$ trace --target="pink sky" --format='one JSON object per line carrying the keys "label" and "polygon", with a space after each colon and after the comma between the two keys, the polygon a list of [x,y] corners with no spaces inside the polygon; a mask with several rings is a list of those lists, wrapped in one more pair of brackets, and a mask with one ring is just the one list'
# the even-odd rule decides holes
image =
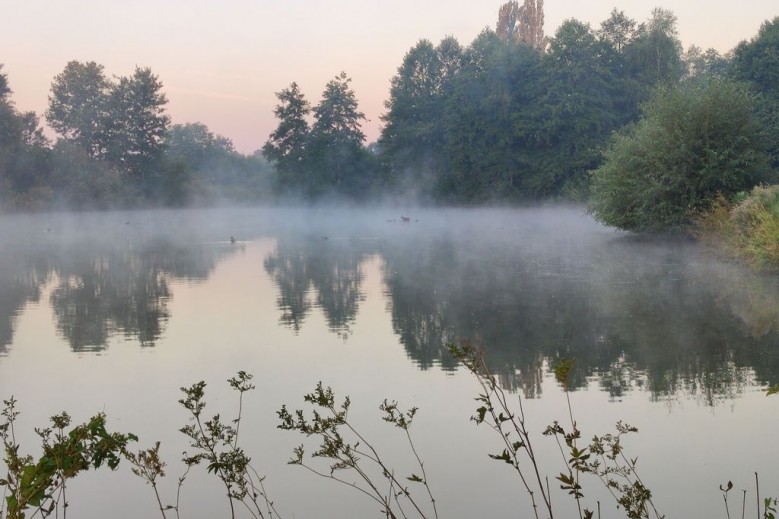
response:
{"label": "pink sky", "polygon": [[[494,27],[501,1],[465,0],[233,0],[135,0],[127,3],[116,0],[75,0],[71,1],[17,0],[3,7],[3,27],[0,33],[0,61],[14,91],[13,98],[19,109],[44,113],[51,81],[70,60],[95,61],[103,65],[108,75],[130,75],[136,66],[149,67],[160,77],[169,100],[168,111],[175,123],[202,122],[215,132],[233,140],[238,150],[247,154],[261,147],[276,124],[272,111],[276,101],[274,94],[295,80],[312,104],[316,104],[326,83],[342,70],[353,78],[352,84],[367,120],[363,128],[370,142],[378,137],[390,80],[406,53],[421,37],[435,41],[452,34],[465,46],[485,27]],[[724,52],[756,34],[762,22],[779,15],[777,0],[746,0],[738,3],[715,0],[681,0],[665,4],[637,0],[613,1],[545,0],[546,33],[551,36],[563,20],[575,17],[597,28],[615,6],[637,21],[645,21],[653,7],[668,7],[678,16],[680,37],[686,49],[691,44]]]}

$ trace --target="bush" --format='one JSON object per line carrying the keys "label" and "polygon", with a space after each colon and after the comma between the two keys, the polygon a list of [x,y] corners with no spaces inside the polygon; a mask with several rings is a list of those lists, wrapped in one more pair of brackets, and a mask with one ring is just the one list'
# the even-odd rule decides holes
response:
{"label": "bush", "polygon": [[698,236],[705,242],[725,249],[736,256],[744,259],[752,265],[759,268],[779,268],[779,185],[766,187],[756,187],[740,202],[732,205],[722,198],[716,201],[710,210],[699,215],[695,220]]}
{"label": "bush", "polygon": [[608,225],[631,231],[657,231],[682,228],[689,225],[693,215],[710,209],[718,194],[727,199],[770,178],[764,126],[755,115],[753,98],[742,84],[723,80],[713,80],[708,82],[667,87],[657,90],[645,108],[644,118],[636,125],[615,136],[605,152],[605,163],[592,173],[592,195],[590,209],[595,218]]}

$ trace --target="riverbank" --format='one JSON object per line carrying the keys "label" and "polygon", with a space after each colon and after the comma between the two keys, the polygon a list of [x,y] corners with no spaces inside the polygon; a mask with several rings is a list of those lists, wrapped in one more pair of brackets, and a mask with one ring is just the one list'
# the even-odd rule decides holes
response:
{"label": "riverbank", "polygon": [[749,193],[737,198],[731,203],[722,197],[717,200],[709,211],[698,216],[695,220],[695,232],[701,242],[717,248],[748,263],[752,267],[764,270],[779,269],[779,185],[756,187]]}

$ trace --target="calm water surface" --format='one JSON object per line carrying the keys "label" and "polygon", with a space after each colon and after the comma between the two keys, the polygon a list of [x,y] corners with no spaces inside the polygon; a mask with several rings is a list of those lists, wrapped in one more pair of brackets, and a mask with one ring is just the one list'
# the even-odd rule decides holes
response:
{"label": "calm water surface", "polygon": [[[558,357],[575,357],[571,402],[585,438],[608,432],[620,418],[641,430],[626,446],[666,517],[724,517],[719,485],[732,479],[737,490],[749,489],[752,504],[754,471],[761,473],[761,494],[779,496],[779,441],[779,397],[766,398],[764,388],[779,381],[779,277],[747,271],[684,240],[641,239],[601,227],[576,207],[503,210],[408,210],[406,223],[398,210],[262,210],[160,211],[69,215],[3,216],[0,222],[0,397],[16,396],[23,414],[18,425],[25,448],[34,452],[38,442],[30,431],[63,409],[80,421],[104,410],[113,429],[138,433],[144,446],[161,439],[171,475],[163,488],[172,501],[185,442],[178,430],[188,418],[178,404],[179,387],[206,380],[209,412],[232,416],[238,403],[224,381],[242,369],[254,374],[257,390],[246,396],[243,442],[284,518],[380,517],[371,501],[286,464],[292,448],[304,439],[276,429],[276,411],[284,404],[296,408],[319,380],[353,399],[352,420],[394,461],[399,473],[413,472],[413,463],[393,428],[379,419],[378,404],[387,397],[421,409],[413,432],[443,517],[530,517],[527,501],[509,468],[486,457],[498,447],[490,431],[468,421],[475,408],[476,384],[448,353],[444,344],[466,338],[483,343],[490,366],[524,403],[530,427],[540,433],[551,421],[566,417],[565,397],[548,370]],[[124,468],[78,477],[69,489],[72,517],[153,517],[156,513],[151,490]],[[198,471],[189,476],[182,494],[182,517],[223,517],[228,509],[219,489]],[[535,443],[550,479],[561,471],[551,438],[539,436]],[[621,517],[596,481],[585,480],[585,495],[602,500],[602,517]],[[574,511],[562,493],[554,498],[565,515]]]}

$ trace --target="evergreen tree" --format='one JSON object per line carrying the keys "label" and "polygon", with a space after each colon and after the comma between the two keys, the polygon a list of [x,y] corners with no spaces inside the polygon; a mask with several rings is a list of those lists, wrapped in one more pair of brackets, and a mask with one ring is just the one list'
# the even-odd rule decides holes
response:
{"label": "evergreen tree", "polygon": [[312,197],[317,197],[329,192],[351,196],[358,196],[367,192],[370,187],[372,171],[366,169],[367,153],[363,146],[365,136],[361,129],[361,121],[365,120],[364,114],[358,110],[358,105],[354,91],[349,86],[351,80],[344,71],[326,84],[321,101],[314,109],[315,121],[311,130],[306,156],[309,161],[309,177],[306,184],[307,194]]}
{"label": "evergreen tree", "polygon": [[305,182],[305,160],[306,145],[309,138],[310,129],[306,119],[311,111],[310,105],[301,92],[296,82],[292,82],[288,88],[276,93],[279,103],[274,110],[274,114],[279,121],[277,128],[269,137],[262,149],[264,156],[274,163],[277,176],[277,189],[284,190],[300,190]]}

